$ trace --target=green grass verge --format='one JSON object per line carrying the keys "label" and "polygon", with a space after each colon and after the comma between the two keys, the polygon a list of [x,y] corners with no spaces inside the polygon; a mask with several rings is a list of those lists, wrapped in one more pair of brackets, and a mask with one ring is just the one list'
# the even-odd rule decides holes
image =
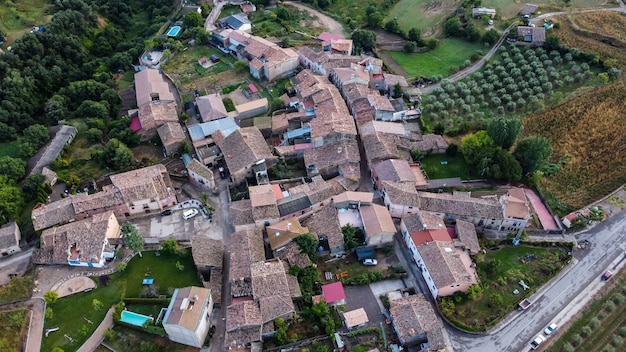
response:
{"label": "green grass verge", "polygon": [[[476,299],[472,300],[464,294],[441,298],[440,305],[443,313],[454,323],[463,328],[474,331],[485,331],[509,313],[514,310],[519,302],[528,297],[547,281],[561,270],[569,258],[567,248],[561,247],[549,247],[545,248],[521,246],[507,246],[497,250],[490,250],[484,255],[480,253],[473,256],[477,266],[477,271],[483,291]],[[531,287],[525,292],[519,284],[520,279]],[[522,260],[530,255],[535,257],[531,260]],[[514,294],[514,290],[518,290],[518,294]]]}
{"label": "green grass verge", "polygon": [[[143,288],[141,282],[149,271],[149,277],[156,279],[154,285],[159,287],[159,293],[171,296],[168,289],[200,284],[191,254],[187,252],[185,256],[173,256],[162,254],[158,257],[155,252],[143,252],[143,257],[136,256],[129,262],[125,271],[111,275],[108,286],[104,286],[99,281],[97,288],[89,292],[77,294],[62,298],[48,306],[53,309],[53,318],[45,321],[44,328],[60,327],[59,331],[50,333],[48,337],[43,337],[41,351],[48,352],[55,347],[60,347],[66,352],[75,351],[86,341],[103,319],[108,309],[123,297],[138,297]],[[99,299],[103,304],[104,308],[99,311],[93,310],[92,305],[93,299]],[[178,260],[184,267],[184,271],[179,271],[175,266]],[[72,344],[64,335],[66,334],[76,340]],[[91,320],[94,324],[89,324],[86,319]]]}
{"label": "green grass verge", "polygon": [[128,71],[122,76],[118,83],[118,89],[121,90],[128,88],[134,85],[134,72],[130,71]]}
{"label": "green grass verge", "polygon": [[22,333],[23,329],[27,328],[26,309],[16,309],[18,310],[2,311],[0,313],[0,320],[2,323],[2,329],[0,329],[0,348],[4,352],[15,352],[23,350],[24,346],[22,346]]}
{"label": "green grass verge", "polygon": [[[189,49],[182,51],[171,57],[165,65],[163,65],[163,70],[168,73],[181,75],[188,74],[200,75],[204,76],[210,74],[215,74],[230,69],[228,63],[232,63],[236,60],[229,56],[212,47],[200,45],[200,46],[189,47]],[[212,55],[217,55],[221,60],[219,64],[214,65],[207,69],[204,68],[198,64],[198,59],[202,57],[209,57]]]}
{"label": "green grass verge", "polygon": [[15,158],[19,158],[20,150],[19,143],[20,145],[20,141],[19,139],[14,141],[0,144],[0,157],[7,156]]}
{"label": "green grass verge", "polygon": [[[461,154],[457,154],[456,156],[452,157],[445,154],[437,154],[435,155],[425,156],[420,162],[424,171],[429,179],[438,179],[459,177],[464,180],[470,179],[471,177],[470,170],[463,157]],[[446,164],[442,164],[442,162],[446,162]]]}
{"label": "green grass verge", "polygon": [[472,43],[458,39],[446,39],[440,41],[436,49],[423,53],[414,53],[410,54],[402,52],[388,51],[384,52],[391,56],[396,63],[402,67],[408,74],[407,78],[426,77],[431,77],[437,75],[448,76],[452,68],[458,68],[475,53],[479,51],[485,52],[489,49],[478,43]]}

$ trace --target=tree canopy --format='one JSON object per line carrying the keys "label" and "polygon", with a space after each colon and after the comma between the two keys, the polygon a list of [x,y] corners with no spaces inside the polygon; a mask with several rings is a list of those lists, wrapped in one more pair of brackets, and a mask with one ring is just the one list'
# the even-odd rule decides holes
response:
{"label": "tree canopy", "polygon": [[26,164],[23,160],[14,158],[8,156],[0,157],[0,174],[4,175],[13,180],[17,181],[24,177]]}
{"label": "tree canopy", "polygon": [[312,234],[309,233],[298,236],[294,240],[299,247],[302,253],[308,254],[310,258],[313,258],[317,250],[319,242],[318,238]]}
{"label": "tree canopy", "polygon": [[548,165],[551,156],[553,152],[550,142],[547,138],[540,136],[530,136],[519,141],[513,153],[515,157],[519,162],[522,168],[524,173],[529,174],[539,170]]}
{"label": "tree canopy", "polygon": [[0,175],[0,224],[5,224],[13,220],[17,220],[18,219],[24,204],[24,199],[20,188],[15,181],[9,178],[5,175]]}
{"label": "tree canopy", "polygon": [[515,117],[509,117],[497,116],[489,121],[487,125],[487,133],[493,140],[496,145],[506,150],[510,149],[517,139],[522,130],[522,124],[519,118]]}
{"label": "tree canopy", "polygon": [[189,28],[194,27],[199,27],[203,25],[203,20],[202,15],[195,11],[191,11],[184,16],[183,20],[183,24],[187,27]]}
{"label": "tree canopy", "polygon": [[467,136],[462,139],[461,150],[467,163],[481,176],[511,181],[515,181],[521,179],[521,167],[515,158],[507,151],[497,146],[485,130]]}
{"label": "tree canopy", "polygon": [[122,225],[122,232],[123,238],[126,244],[133,252],[138,253],[141,257],[141,253],[144,248],[144,240],[140,235],[138,230],[136,226],[130,222],[127,222]]}
{"label": "tree canopy", "polygon": [[352,38],[355,48],[355,52],[360,52],[363,50],[368,51],[373,49],[376,45],[376,35],[373,31],[361,29],[356,29],[352,34]]}

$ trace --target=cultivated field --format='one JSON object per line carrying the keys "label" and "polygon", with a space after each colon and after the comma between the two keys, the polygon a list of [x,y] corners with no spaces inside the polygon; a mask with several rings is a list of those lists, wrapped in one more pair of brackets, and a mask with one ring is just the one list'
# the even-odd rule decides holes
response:
{"label": "cultivated field", "polygon": [[599,12],[595,13],[588,13],[565,16],[558,18],[562,23],[562,28],[554,32],[561,39],[561,43],[574,47],[584,52],[597,54],[600,59],[604,61],[610,60],[611,64],[623,70],[626,66],[626,61],[622,60],[626,52],[626,17],[622,14],[611,12]]}
{"label": "cultivated field", "polygon": [[[496,9],[503,19],[507,19],[516,17],[526,1],[512,0],[483,0],[480,6]],[[616,2],[609,0],[570,0],[571,8],[587,8],[605,5],[610,6],[616,6]],[[539,5],[546,5],[546,6],[559,8],[563,7],[563,2],[559,0],[538,0],[530,2]]]}
{"label": "cultivated field", "polygon": [[626,141],[626,88],[621,82],[592,90],[573,99],[552,107],[539,114],[530,115],[523,119],[524,127],[523,134],[527,136],[537,134],[550,138],[554,150],[553,161],[566,161],[565,165],[553,176],[542,178],[541,188],[546,194],[554,196],[556,200],[549,200],[553,209],[560,214],[564,214],[571,210],[583,207],[609,193],[626,182]]}
{"label": "cultivated field", "polygon": [[47,11],[51,6],[50,2],[43,0],[22,0],[18,1],[0,0],[0,30],[4,31],[8,39],[8,43],[12,42],[23,34],[31,30],[34,25],[46,25],[50,20],[51,16],[47,15]]}
{"label": "cultivated field", "polygon": [[407,31],[414,27],[419,28],[425,37],[435,35],[440,31],[440,25],[444,18],[454,11],[455,8],[460,4],[460,0],[400,0],[392,9],[384,21],[388,21],[397,18],[399,24],[401,28]]}
{"label": "cultivated field", "polygon": [[442,75],[446,76],[450,74],[450,69],[459,67],[475,53],[479,51],[487,52],[481,44],[467,42],[463,40],[450,38],[440,41],[436,49],[423,53],[417,53],[409,54],[402,52],[389,51],[385,53],[390,55],[396,63],[404,69],[409,74],[407,78],[426,77],[432,77],[436,75]]}

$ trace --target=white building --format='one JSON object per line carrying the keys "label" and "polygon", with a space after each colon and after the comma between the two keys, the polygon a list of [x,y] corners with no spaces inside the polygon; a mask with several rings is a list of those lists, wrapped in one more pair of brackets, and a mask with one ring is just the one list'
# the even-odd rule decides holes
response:
{"label": "white building", "polygon": [[191,286],[189,287],[176,289],[165,314],[163,321],[163,326],[168,335],[169,339],[175,342],[200,348],[204,343],[210,327],[210,318],[213,307],[212,295],[210,290],[205,288]]}
{"label": "white building", "polygon": [[0,256],[4,257],[21,251],[19,244],[21,237],[21,233],[18,225],[14,221],[0,228]]}

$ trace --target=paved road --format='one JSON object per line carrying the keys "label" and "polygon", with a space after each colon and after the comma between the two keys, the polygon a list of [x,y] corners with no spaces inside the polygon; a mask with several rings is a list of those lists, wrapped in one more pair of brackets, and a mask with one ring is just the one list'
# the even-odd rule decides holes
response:
{"label": "paved road", "polygon": [[587,239],[591,242],[591,246],[573,268],[552,285],[546,287],[536,295],[532,297],[533,305],[522,313],[515,312],[516,318],[507,325],[489,335],[479,336],[462,333],[452,328],[448,329],[452,342],[455,351],[481,352],[486,351],[529,351],[529,342],[542,328],[548,324],[572,301],[582,292],[587,289],[588,285],[595,280],[599,280],[601,273],[606,270],[614,259],[623,253],[626,248],[626,212],[622,211],[590,230],[577,235],[579,241]]}
{"label": "paved road", "polygon": [[223,6],[227,4],[227,2],[219,2],[213,1],[213,7],[211,12],[210,13],[207,17],[204,24],[206,32],[210,32],[218,28],[214,25],[218,18],[222,10]]}

